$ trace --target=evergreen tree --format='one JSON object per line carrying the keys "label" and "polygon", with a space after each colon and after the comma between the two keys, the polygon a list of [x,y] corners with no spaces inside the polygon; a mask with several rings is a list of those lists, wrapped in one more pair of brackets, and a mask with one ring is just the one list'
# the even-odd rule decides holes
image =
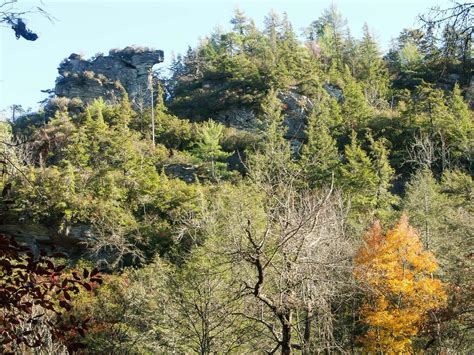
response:
{"label": "evergreen tree", "polygon": [[474,126],[471,116],[460,94],[459,89],[455,87],[451,95],[447,98],[443,90],[435,88],[432,84],[427,83],[423,83],[416,88],[415,97],[406,111],[404,118],[409,120],[408,125],[416,127],[422,134],[427,136],[438,150],[438,154],[441,159],[438,165],[433,168],[442,171],[454,163],[458,163],[469,164],[473,149]]}
{"label": "evergreen tree", "polygon": [[283,176],[291,176],[295,166],[292,157],[292,153],[289,142],[285,138],[286,128],[283,123],[284,118],[282,114],[282,102],[278,99],[276,91],[272,89],[264,99],[261,107],[262,115],[260,119],[262,128],[261,133],[263,139],[260,145],[256,147],[254,151],[249,151],[248,164],[254,181],[265,184],[276,185],[281,182],[279,179]]}
{"label": "evergreen tree", "polygon": [[347,29],[347,34],[344,43],[343,59],[343,63],[349,67],[350,71],[353,76],[358,76],[358,69],[360,58],[359,50],[358,46],[359,44],[357,40],[352,36],[350,31],[351,30]]}
{"label": "evergreen tree", "polygon": [[346,163],[341,166],[341,176],[340,181],[344,190],[350,197],[353,210],[353,217],[360,222],[364,220],[368,217],[374,216],[385,219],[391,215],[392,207],[399,200],[390,192],[391,182],[394,176],[394,171],[390,165],[388,158],[388,152],[382,140],[375,141],[370,135],[368,139],[371,144],[371,151],[369,155],[363,150],[358,141],[355,132],[353,132],[351,144],[345,146],[345,153]]}
{"label": "evergreen tree", "polygon": [[418,48],[414,42],[409,39],[400,50],[399,53],[399,57],[401,69],[405,72],[410,73],[415,73],[420,70],[422,65],[423,57]]}
{"label": "evergreen tree", "polygon": [[326,103],[330,114],[330,120],[327,121],[327,125],[331,129],[333,136],[341,137],[345,132],[344,121],[342,114],[341,106],[335,98],[331,96],[327,99]]}
{"label": "evergreen tree", "polygon": [[301,163],[310,187],[323,186],[331,183],[337,177],[340,160],[336,142],[331,135],[327,121],[331,119],[330,114],[330,109],[325,104],[321,104],[318,108],[315,107],[308,119],[308,127],[306,133],[308,141],[303,147],[301,159]]}
{"label": "evergreen tree", "polygon": [[270,151],[275,149],[280,146],[288,146],[287,142],[284,137],[286,129],[283,125],[284,118],[282,112],[282,104],[278,97],[277,92],[273,89],[271,89],[262,102],[261,107],[262,115],[260,119],[262,123],[262,129],[264,136],[264,144]]}
{"label": "evergreen tree", "polygon": [[382,59],[378,46],[370,32],[367,24],[364,24],[363,31],[363,39],[358,43],[357,50],[358,62],[356,76],[363,84],[363,89],[367,102],[373,106],[378,107],[383,107],[386,102],[385,100],[387,96],[389,88],[389,81],[388,72]]}
{"label": "evergreen tree", "polygon": [[343,18],[341,14],[333,2],[329,8],[325,9],[323,13],[318,20],[314,21],[305,31],[307,35],[308,39],[317,41],[323,52],[328,65],[333,64],[341,71],[343,68],[343,57],[347,20]]}
{"label": "evergreen tree", "polygon": [[124,128],[129,126],[131,122],[135,119],[136,113],[135,113],[129,100],[128,94],[124,91],[122,97],[117,105],[105,105],[102,109],[102,113],[105,121],[109,126],[114,127]]}
{"label": "evergreen tree", "polygon": [[422,62],[425,53],[424,47],[424,33],[420,30],[416,29],[404,28],[400,33],[396,40],[393,43],[388,56],[389,60],[392,60],[396,63],[390,63],[400,70],[402,67],[406,70],[410,70],[410,64],[412,69],[419,69],[417,68]]}
{"label": "evergreen tree", "polygon": [[458,83],[456,83],[451,94],[448,98],[448,107],[451,115],[446,118],[452,118],[451,122],[447,124],[446,130],[446,134],[449,140],[451,146],[450,149],[454,158],[460,160],[464,163],[470,164],[474,155],[474,124],[472,112],[469,109],[469,107],[462,97],[460,88]]}
{"label": "evergreen tree", "polygon": [[71,138],[70,143],[66,148],[66,159],[72,163],[76,167],[82,169],[88,167],[89,162],[91,158],[90,153],[90,142],[84,126],[79,126],[76,130]]}
{"label": "evergreen tree", "polygon": [[443,216],[447,210],[447,202],[445,198],[441,193],[441,189],[433,176],[432,172],[428,170],[419,170],[412,178],[408,184],[406,190],[406,194],[403,204],[403,208],[410,214],[413,224],[417,227],[420,232],[421,239],[425,247],[429,250],[437,250],[437,246],[445,241],[437,239],[445,233],[444,229],[447,225],[446,221]]}
{"label": "evergreen tree", "polygon": [[223,151],[220,144],[220,141],[222,137],[224,127],[220,124],[212,120],[208,120],[199,127],[198,132],[198,140],[193,151],[196,156],[208,163],[210,163],[210,171],[211,175],[215,180],[225,169],[227,164],[218,161],[228,157],[230,154]]}
{"label": "evergreen tree", "polygon": [[369,140],[371,144],[372,168],[377,178],[376,183],[375,208],[375,212],[377,217],[383,220],[387,218],[392,210],[392,206],[398,202],[398,198],[389,191],[392,187],[391,181],[394,179],[394,170],[390,165],[389,156],[388,158],[389,152],[384,141],[380,139],[376,141],[369,135]]}
{"label": "evergreen tree", "polygon": [[341,107],[345,125],[348,130],[355,129],[366,126],[371,114],[371,110],[368,104],[362,88],[361,86],[351,74],[349,69],[346,65],[344,75],[345,81],[343,91],[344,98]]}
{"label": "evergreen tree", "polygon": [[376,194],[379,178],[373,168],[372,162],[370,158],[360,145],[355,132],[353,130],[351,140],[351,144],[345,146],[345,153],[346,163],[341,166],[341,183],[345,191],[350,195],[351,201],[351,205],[356,214],[365,214],[373,212],[376,204]]}
{"label": "evergreen tree", "polygon": [[412,223],[420,232],[421,239],[425,247],[437,255],[441,269],[439,273],[443,281],[449,284],[449,300],[447,309],[444,313],[443,321],[430,327],[431,337],[437,341],[438,346],[456,352],[465,352],[470,345],[472,339],[469,328],[472,317],[472,298],[467,290],[473,286],[469,271],[473,266],[473,261],[467,252],[472,244],[472,232],[474,225],[471,217],[474,210],[473,198],[474,184],[470,176],[460,171],[445,171],[442,177],[441,183],[438,183],[430,170],[420,170],[412,178],[407,187],[405,196],[403,200],[403,209],[412,216]]}
{"label": "evergreen tree", "polygon": [[249,20],[245,15],[245,13],[238,8],[237,7],[234,11],[234,15],[230,22],[233,26],[233,30],[242,36],[247,32],[249,24]]}
{"label": "evergreen tree", "polygon": [[85,113],[84,130],[90,144],[88,148],[90,158],[92,159],[89,163],[92,168],[97,168],[105,164],[103,153],[106,148],[107,142],[107,138],[109,135],[109,128],[103,117],[103,109],[105,105],[103,100],[96,100],[87,108]]}
{"label": "evergreen tree", "polygon": [[277,43],[279,39],[282,22],[279,16],[276,12],[272,10],[267,15],[264,20],[264,33],[268,38],[271,51],[274,57],[273,60],[276,60],[277,48]]}

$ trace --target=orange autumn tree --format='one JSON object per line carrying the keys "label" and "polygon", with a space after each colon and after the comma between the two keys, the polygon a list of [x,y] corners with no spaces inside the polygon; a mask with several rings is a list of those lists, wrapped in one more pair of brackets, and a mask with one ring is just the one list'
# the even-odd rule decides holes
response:
{"label": "orange autumn tree", "polygon": [[412,350],[411,341],[420,331],[423,324],[427,319],[428,312],[444,306],[447,298],[442,282],[434,278],[432,274],[438,266],[433,254],[424,250],[418,234],[408,223],[408,218],[404,215],[395,227],[384,235],[379,222],[375,222],[365,237],[365,244],[358,252],[355,259],[356,268],[355,274],[356,278],[370,287],[371,292],[361,310],[363,321],[368,327],[367,333],[359,339],[365,351],[377,353],[409,352]]}

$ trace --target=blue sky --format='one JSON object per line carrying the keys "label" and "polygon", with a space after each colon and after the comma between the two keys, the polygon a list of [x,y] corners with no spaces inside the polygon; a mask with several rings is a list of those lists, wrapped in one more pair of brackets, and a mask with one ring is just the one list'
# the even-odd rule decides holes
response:
{"label": "blue sky", "polygon": [[[229,22],[236,7],[242,10],[261,27],[266,14],[272,9],[279,13],[286,11],[295,30],[299,33],[301,29],[320,16],[321,12],[330,5],[331,1],[309,0],[263,0],[245,1],[234,0],[180,1],[162,0],[122,1],[118,0],[72,1],[68,0],[56,1],[45,0],[38,2],[18,0],[17,7],[25,10],[38,4],[57,19],[52,23],[37,14],[29,17],[28,25],[40,35],[36,43],[17,39],[8,27],[0,27],[0,110],[14,103],[38,109],[38,102],[47,96],[39,90],[53,88],[59,62],[74,52],[90,57],[99,52],[107,53],[111,48],[121,48],[131,45],[147,46],[165,50],[165,61],[161,66],[168,65],[172,53],[184,53],[188,45],[195,46],[199,39],[208,35],[217,27],[230,28]],[[391,39],[396,37],[402,28],[416,26],[416,16],[436,5],[446,5],[447,0],[336,0],[335,3],[346,19],[353,35],[358,37],[365,21],[376,35],[383,49],[387,49]]]}

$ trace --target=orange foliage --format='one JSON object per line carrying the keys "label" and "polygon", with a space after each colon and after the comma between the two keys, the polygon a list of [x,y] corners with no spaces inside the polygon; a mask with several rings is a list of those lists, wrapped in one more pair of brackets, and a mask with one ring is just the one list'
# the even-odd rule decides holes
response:
{"label": "orange foliage", "polygon": [[365,350],[369,352],[408,352],[412,350],[411,339],[418,334],[427,316],[429,311],[442,307],[446,304],[447,297],[442,282],[434,278],[432,274],[438,267],[434,256],[429,252],[424,250],[418,234],[409,224],[407,216],[403,216],[395,227],[384,235],[380,224],[376,221],[365,237],[365,244],[358,252],[355,260],[356,268],[355,274],[356,278],[365,283],[372,289],[372,293],[362,308],[361,313],[364,322],[369,326],[369,330],[360,340]]}

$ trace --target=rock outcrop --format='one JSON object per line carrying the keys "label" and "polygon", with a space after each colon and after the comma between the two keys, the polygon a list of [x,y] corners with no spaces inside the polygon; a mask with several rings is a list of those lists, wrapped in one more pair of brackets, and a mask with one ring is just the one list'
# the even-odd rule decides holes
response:
{"label": "rock outcrop", "polygon": [[111,50],[108,55],[97,55],[89,60],[83,59],[79,54],[72,54],[60,64],[58,69],[59,75],[57,79],[54,92],[57,97],[78,98],[86,104],[99,97],[103,97],[107,101],[112,101],[123,96],[125,90],[131,100],[141,100],[143,105],[149,105],[151,96],[147,92],[150,73],[154,65],[163,61],[164,57],[163,51],[146,48],[128,47],[122,50]]}
{"label": "rock outcrop", "polygon": [[[294,91],[278,91],[278,98],[281,102],[283,106],[282,114],[284,115],[284,124],[287,129],[285,137],[292,142],[295,151],[297,151],[302,142],[305,138],[305,131],[307,127],[307,119],[312,110],[314,105],[312,101],[309,97],[299,94]],[[248,108],[233,108],[220,112],[214,119],[229,127],[251,132],[257,132],[261,123],[258,119],[256,112]],[[339,101],[343,101],[343,94],[342,90],[335,86],[328,84],[324,84],[323,87],[329,95]]]}
{"label": "rock outcrop", "polygon": [[[290,139],[303,139],[306,126],[306,120],[314,105],[309,98],[291,91],[279,91],[278,97],[282,103],[283,107],[282,113],[285,118],[284,123],[287,128],[286,138]],[[257,115],[253,110],[246,108],[233,108],[222,112],[217,115],[216,120],[229,127],[251,132],[256,132],[262,123],[257,119]]]}
{"label": "rock outcrop", "polygon": [[169,164],[164,167],[165,172],[167,176],[180,179],[188,183],[192,183],[196,182],[198,173],[198,166],[194,165],[186,164]]}
{"label": "rock outcrop", "polygon": [[40,250],[55,251],[63,252],[69,255],[80,253],[84,250],[86,241],[92,236],[92,228],[88,225],[80,225],[68,226],[64,231],[59,232],[57,228],[34,224],[0,224],[0,232],[13,237],[21,244],[29,246],[36,255]]}
{"label": "rock outcrop", "polygon": [[313,108],[313,102],[308,97],[290,91],[288,92],[280,92],[278,97],[284,105],[284,109],[283,113],[285,117],[284,123],[287,128],[286,138],[295,141],[300,141],[304,139],[307,126],[307,119]]}

